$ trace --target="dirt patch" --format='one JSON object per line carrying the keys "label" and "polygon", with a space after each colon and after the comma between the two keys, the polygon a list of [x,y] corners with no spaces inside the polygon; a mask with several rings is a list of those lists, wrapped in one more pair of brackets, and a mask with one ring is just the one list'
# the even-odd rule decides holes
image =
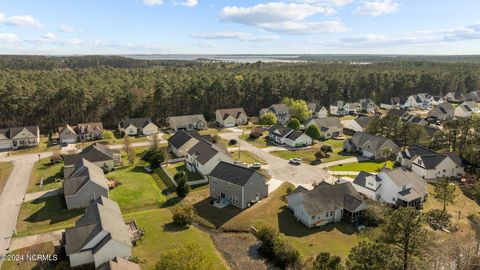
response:
{"label": "dirt patch", "polygon": [[214,230],[203,228],[201,229],[209,233],[217,248],[229,265],[234,270],[275,270],[279,269],[271,264],[258,253],[259,242],[252,234],[240,232],[225,232],[218,230]]}

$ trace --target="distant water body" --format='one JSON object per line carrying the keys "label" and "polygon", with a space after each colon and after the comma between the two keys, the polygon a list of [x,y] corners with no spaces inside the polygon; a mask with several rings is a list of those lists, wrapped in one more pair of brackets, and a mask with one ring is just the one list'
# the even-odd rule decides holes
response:
{"label": "distant water body", "polygon": [[250,63],[254,63],[259,61],[264,62],[305,62],[304,60],[300,60],[298,55],[197,55],[193,55],[184,54],[180,55],[124,55],[125,57],[142,60],[172,60],[195,61],[210,61],[227,62]]}

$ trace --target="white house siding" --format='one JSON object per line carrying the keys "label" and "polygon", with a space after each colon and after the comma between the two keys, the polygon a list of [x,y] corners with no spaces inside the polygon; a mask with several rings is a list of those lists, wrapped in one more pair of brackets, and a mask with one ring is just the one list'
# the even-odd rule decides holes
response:
{"label": "white house siding", "polygon": [[96,268],[103,264],[104,263],[114,259],[115,257],[119,257],[123,258],[130,257],[132,253],[132,247],[124,243],[119,242],[112,239],[107,243],[93,255]]}
{"label": "white house siding", "polygon": [[312,144],[312,139],[307,135],[303,134],[295,140],[291,140],[287,138],[284,139],[284,143],[292,147],[297,147],[308,146]]}
{"label": "white house siding", "polygon": [[138,130],[135,126],[131,125],[130,125],[124,129],[123,132],[128,135],[133,136],[138,135]]}
{"label": "white house siding", "polygon": [[73,267],[91,263],[94,261],[93,255],[92,257],[91,251],[84,251],[86,252],[82,252],[71,254],[69,256],[70,266]]}
{"label": "white house siding", "polygon": [[148,126],[143,127],[142,131],[143,135],[150,136],[148,135],[152,135],[158,133],[158,126],[153,123],[150,123],[146,125]]}
{"label": "white house siding", "polygon": [[379,194],[381,194],[381,199],[380,201],[388,203],[393,205],[397,203],[398,193],[400,189],[389,177],[385,175],[382,179],[382,185],[379,190]]}
{"label": "white house siding", "polygon": [[298,204],[300,205],[295,206],[293,210],[294,212],[294,216],[301,222],[306,226],[310,228],[312,227],[312,222],[311,217],[305,209],[303,205],[302,204]]}
{"label": "white house siding", "polygon": [[[220,152],[218,152],[215,156],[210,159],[207,163],[203,164],[202,164],[196,160],[193,156],[189,155],[188,154],[187,161],[187,168],[191,171],[195,171],[204,176],[210,173],[216,166],[221,161],[223,161],[229,163],[233,163],[233,162],[232,158]],[[190,164],[194,164],[195,169],[194,167],[193,169]]]}
{"label": "white house siding", "polygon": [[357,132],[363,132],[363,128],[354,120],[347,120],[342,123],[343,124],[345,129],[349,129],[354,131]]}
{"label": "white house siding", "polygon": [[[6,149],[10,149],[11,148],[11,144],[10,140],[6,139],[4,139],[3,140],[2,135],[0,135],[0,149],[2,150]],[[4,135],[3,137],[5,138]]]}
{"label": "white house siding", "polygon": [[412,162],[412,171],[413,171],[425,179],[434,179],[440,177],[456,177],[461,176],[464,172],[463,168],[460,167],[454,162],[449,158],[445,158],[440,164],[438,164],[436,168],[427,170],[421,166],[417,165],[419,157]]}
{"label": "white house siding", "polygon": [[456,117],[465,118],[463,117],[468,117],[472,116],[472,112],[468,111],[468,112],[463,110],[460,106],[456,108],[455,107],[454,116]]}
{"label": "white house siding", "polygon": [[372,200],[376,201],[377,200],[377,196],[376,192],[370,189],[368,189],[364,187],[357,185],[353,183],[354,184],[352,184],[356,191],[367,197]]}
{"label": "white house siding", "polygon": [[40,141],[39,134],[34,134],[25,128],[23,128],[21,132],[18,133],[15,137],[11,138],[11,140],[12,148],[17,149],[15,148],[22,147],[33,147],[38,145]]}

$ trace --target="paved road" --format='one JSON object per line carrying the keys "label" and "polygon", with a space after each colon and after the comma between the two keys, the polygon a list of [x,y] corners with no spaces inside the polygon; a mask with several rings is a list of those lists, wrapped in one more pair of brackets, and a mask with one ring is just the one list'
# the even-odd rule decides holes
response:
{"label": "paved road", "polygon": [[[20,155],[0,158],[0,162],[13,162],[14,166],[3,191],[0,195],[0,255],[5,254],[9,246],[14,229],[15,229],[20,209],[26,191],[28,186],[34,164],[39,158],[39,154],[30,154],[28,155]],[[40,153],[41,158],[47,157],[52,153]]]}
{"label": "paved road", "polygon": [[300,184],[310,184],[324,180],[331,180],[331,175],[324,169],[306,164],[296,165],[290,165],[286,160],[272,155],[267,152],[248,143],[238,138],[242,134],[239,132],[231,132],[227,133],[219,133],[220,136],[227,140],[234,139],[238,140],[239,143],[242,150],[247,150],[264,160],[269,164],[263,167],[269,171],[273,178],[283,181],[288,181],[297,185]]}

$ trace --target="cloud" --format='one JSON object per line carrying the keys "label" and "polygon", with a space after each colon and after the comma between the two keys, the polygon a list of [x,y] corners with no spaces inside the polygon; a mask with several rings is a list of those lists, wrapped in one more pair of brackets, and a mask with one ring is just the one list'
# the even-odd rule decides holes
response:
{"label": "cloud", "polygon": [[144,0],[142,1],[145,5],[150,6],[162,5],[163,4],[163,0]]}
{"label": "cloud", "polygon": [[218,40],[235,40],[253,42],[257,42],[272,41],[277,39],[280,37],[271,35],[269,36],[255,36],[249,33],[239,32],[218,32],[216,33],[200,33],[192,34],[192,37],[197,39]]}
{"label": "cloud", "polygon": [[54,33],[50,32],[49,32],[45,34],[40,37],[42,39],[40,40],[48,41],[52,41],[56,40],[56,35]]}
{"label": "cloud", "polygon": [[12,33],[0,33],[0,41],[3,42],[7,42],[9,43],[16,42],[18,39],[16,35]]}
{"label": "cloud", "polygon": [[203,48],[214,48],[218,47],[215,43],[211,42],[201,42],[197,44],[198,47]]}
{"label": "cloud", "polygon": [[194,7],[198,5],[198,0],[185,0],[183,1],[176,1],[174,2],[175,4],[184,6],[189,7]]}
{"label": "cloud", "polygon": [[310,4],[319,5],[329,6],[342,7],[350,4],[354,2],[353,0],[293,0],[293,2]]}
{"label": "cloud", "polygon": [[69,25],[62,25],[60,26],[59,26],[58,30],[62,32],[69,33],[76,32],[76,29],[73,27]]}
{"label": "cloud", "polygon": [[335,9],[326,6],[314,5],[307,3],[301,3],[269,2],[248,7],[228,6],[223,8],[219,15],[220,19],[227,22],[232,22],[261,28],[268,31],[295,34],[308,34],[324,32],[343,32],[349,30],[339,21],[330,20],[326,21],[308,22],[304,19],[318,14],[331,15],[335,13]]}
{"label": "cloud", "polygon": [[363,16],[377,16],[385,14],[397,12],[400,8],[400,4],[396,3],[391,0],[384,0],[382,1],[363,1],[359,7],[353,12],[354,15]]}
{"label": "cloud", "polygon": [[43,28],[43,26],[38,20],[33,17],[29,15],[7,16],[3,13],[0,13],[0,24],[4,24],[12,26],[27,26],[37,28]]}
{"label": "cloud", "polygon": [[77,38],[73,38],[71,39],[67,39],[60,42],[63,45],[79,45],[83,43],[83,41]]}

